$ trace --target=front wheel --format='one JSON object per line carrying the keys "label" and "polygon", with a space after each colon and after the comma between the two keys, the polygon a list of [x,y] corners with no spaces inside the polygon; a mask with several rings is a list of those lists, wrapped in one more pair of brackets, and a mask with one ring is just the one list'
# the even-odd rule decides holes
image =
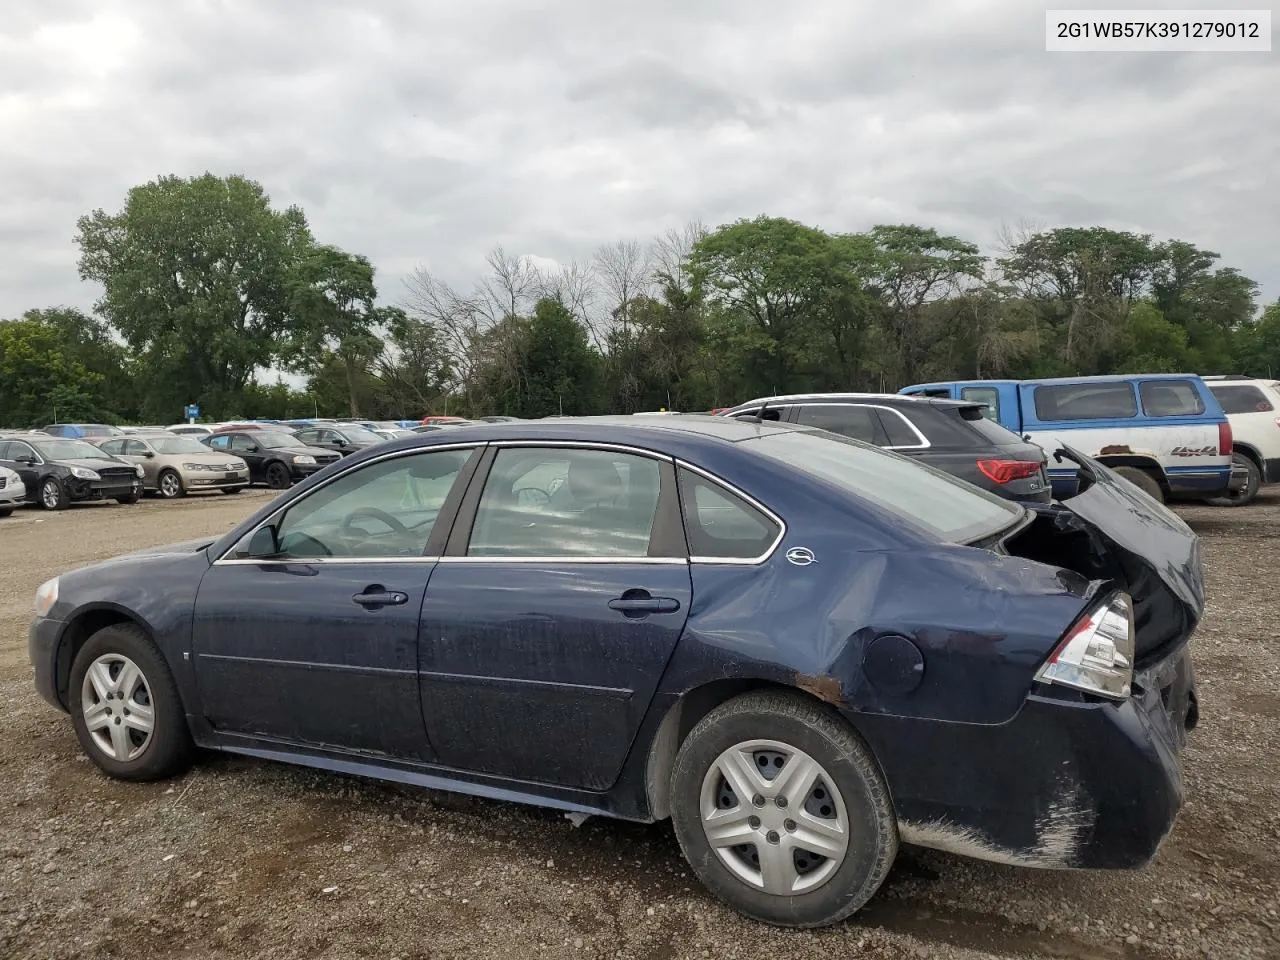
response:
{"label": "front wheel", "polygon": [[186,492],[181,478],[177,472],[171,469],[166,469],[158,476],[157,489],[161,497],[165,499],[176,499],[184,496]]}
{"label": "front wheel", "polygon": [[14,512],[14,508],[10,507],[0,507],[0,520],[9,516]]}
{"label": "front wheel", "polygon": [[120,779],[142,781],[165,778],[181,772],[189,762],[193,748],[176,684],[160,651],[138,626],[122,623],[103,628],[89,638],[74,659],[70,676],[69,705],[77,737],[88,757],[107,774]]}
{"label": "front wheel", "polygon": [[288,489],[292,484],[292,477],[289,469],[284,463],[276,462],[270,465],[266,472],[266,480],[268,488],[279,490]]}
{"label": "front wheel", "polygon": [[697,724],[680,747],[671,776],[671,813],[677,839],[693,871],[712,893],[743,914],[768,923],[792,927],[819,927],[839,921],[862,907],[881,885],[897,854],[898,842],[896,819],[887,788],[870,751],[853,729],[832,711],[797,693],[771,691],[745,694],[716,708]]}
{"label": "front wheel", "polygon": [[125,505],[132,505],[138,503],[141,495],[140,492],[135,491],[133,493],[123,496],[115,498],[118,504]]}
{"label": "front wheel", "polygon": [[240,493],[247,488],[244,486],[237,486],[239,487],[224,488],[221,492],[227,495],[232,495]]}
{"label": "front wheel", "polygon": [[1222,496],[1209,499],[1205,502],[1215,506],[1234,507],[1246,505],[1255,499],[1260,489],[1262,481],[1261,471],[1253,460],[1247,456],[1237,453],[1232,456],[1232,470],[1243,470],[1246,474],[1246,479],[1244,485],[1236,491],[1230,491]]}
{"label": "front wheel", "polygon": [[46,510],[54,511],[66,509],[69,504],[69,498],[63,484],[55,477],[47,477],[40,486],[40,504]]}

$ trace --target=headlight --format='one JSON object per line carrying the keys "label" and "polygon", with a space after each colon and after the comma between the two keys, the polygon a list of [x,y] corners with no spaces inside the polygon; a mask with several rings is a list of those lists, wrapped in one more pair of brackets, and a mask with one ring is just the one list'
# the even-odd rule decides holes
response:
{"label": "headlight", "polygon": [[143,468],[141,465],[135,465],[135,470],[137,477],[142,478],[145,476]]}
{"label": "headlight", "polygon": [[1078,621],[1067,633],[1054,652],[1036,674],[1037,681],[1057,684],[1090,693],[1122,700],[1130,696],[1135,632],[1131,599],[1127,593],[1117,592]]}
{"label": "headlight", "polygon": [[293,455],[293,462],[297,464],[315,464],[316,462],[315,458],[309,455]]}
{"label": "headlight", "polygon": [[58,599],[58,591],[59,581],[56,577],[40,585],[35,594],[35,611],[38,616],[43,617],[49,613]]}
{"label": "headlight", "polygon": [[78,467],[72,467],[71,472],[74,477],[85,480],[96,481],[101,479],[98,473],[90,469]]}

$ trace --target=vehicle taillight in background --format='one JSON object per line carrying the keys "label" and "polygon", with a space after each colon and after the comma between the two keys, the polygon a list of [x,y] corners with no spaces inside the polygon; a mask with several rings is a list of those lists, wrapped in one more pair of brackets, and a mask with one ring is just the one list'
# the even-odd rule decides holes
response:
{"label": "vehicle taillight in background", "polygon": [[990,459],[982,459],[975,462],[978,468],[989,480],[1002,485],[1018,479],[1027,479],[1035,476],[1041,471],[1041,463],[1033,461]]}
{"label": "vehicle taillight in background", "polygon": [[1219,424],[1218,428],[1219,450],[1219,455],[1226,456],[1232,454],[1233,439],[1232,430],[1229,422],[1225,421]]}

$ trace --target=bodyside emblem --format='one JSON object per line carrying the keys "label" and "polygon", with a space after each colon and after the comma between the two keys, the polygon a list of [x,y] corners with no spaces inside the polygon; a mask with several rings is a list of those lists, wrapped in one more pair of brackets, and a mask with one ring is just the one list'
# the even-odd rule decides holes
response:
{"label": "bodyside emblem", "polygon": [[785,555],[786,559],[791,563],[798,566],[806,566],[811,564],[817,562],[813,553],[809,548],[803,547],[793,547],[788,550]]}

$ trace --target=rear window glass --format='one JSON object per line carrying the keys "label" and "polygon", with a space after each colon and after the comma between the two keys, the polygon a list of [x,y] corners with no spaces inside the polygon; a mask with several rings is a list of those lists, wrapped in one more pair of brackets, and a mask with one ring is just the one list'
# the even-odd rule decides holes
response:
{"label": "rear window glass", "polygon": [[1250,385],[1211,385],[1210,389],[1227,414],[1236,414],[1273,411],[1274,406],[1258,387]]}
{"label": "rear window glass", "polygon": [[866,405],[852,404],[807,404],[799,406],[796,419],[798,423],[826,430],[869,443],[879,443],[881,439],[877,430],[878,420],[874,409]]}
{"label": "rear window glass", "polygon": [[1136,397],[1131,382],[1114,383],[1085,383],[1037,386],[1034,391],[1034,402],[1037,418],[1043,421],[1081,420],[1136,417],[1138,412]]}
{"label": "rear window glass", "polygon": [[698,558],[737,559],[752,559],[763,556],[777,539],[780,529],[772,519],[725,488],[681,468],[678,482],[690,556]]}
{"label": "rear window glass", "polygon": [[968,427],[976,432],[986,441],[995,445],[1003,445],[1019,443],[1023,442],[1020,437],[999,424],[987,419],[985,415],[978,416],[965,416],[964,419]]}
{"label": "rear window glass", "polygon": [[873,502],[944,542],[968,542],[1000,531],[1022,515],[1022,508],[930,467],[897,454],[831,434],[798,431],[773,433],[741,442],[743,447],[823,480],[855,496]]}
{"label": "rear window glass", "polygon": [[961,389],[961,399],[976,402],[984,405],[983,416],[991,420],[998,420],[999,408],[999,392],[996,388],[988,387],[967,387]]}
{"label": "rear window glass", "polygon": [[1204,403],[1194,383],[1186,380],[1143,381],[1139,386],[1144,411],[1148,416],[1157,417],[1194,416],[1204,413],[1205,409]]}

